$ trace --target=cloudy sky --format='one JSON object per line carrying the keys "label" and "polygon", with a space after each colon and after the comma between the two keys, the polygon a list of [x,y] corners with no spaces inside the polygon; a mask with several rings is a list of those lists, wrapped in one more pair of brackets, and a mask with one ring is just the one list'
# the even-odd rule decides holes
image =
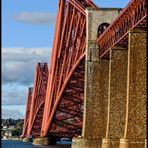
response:
{"label": "cloudy sky", "polygon": [[[48,62],[49,65],[53,38],[56,13],[58,4],[58,0],[2,0],[2,102],[2,118],[24,118],[28,88],[29,87],[33,86],[34,74],[37,62]],[[122,8],[126,6],[129,0],[93,0],[99,7],[105,7]]]}

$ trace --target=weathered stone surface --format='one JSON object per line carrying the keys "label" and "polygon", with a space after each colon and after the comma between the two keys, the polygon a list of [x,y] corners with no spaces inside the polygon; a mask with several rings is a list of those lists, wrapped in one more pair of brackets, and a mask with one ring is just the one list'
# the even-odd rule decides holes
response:
{"label": "weathered stone surface", "polygon": [[[113,148],[141,148],[145,147],[146,143],[146,78],[146,35],[145,31],[137,29],[132,30],[129,32],[128,51],[128,64],[127,61],[127,53],[126,49],[117,49],[111,50],[110,67],[110,72],[109,69],[109,60],[103,60],[99,58],[99,49],[96,44],[98,26],[103,23],[111,23],[118,14],[120,9],[94,9],[88,8],[86,11],[87,17],[86,34],[87,32],[86,51],[85,76],[85,85],[84,108],[84,113],[83,130],[82,134],[83,138],[73,140],[72,148],[77,148],[81,147],[90,148],[106,147]],[[100,139],[104,138],[109,138],[108,144]]]}
{"label": "weathered stone surface", "polygon": [[72,143],[72,148],[101,148],[101,139],[95,138],[73,138]]}
{"label": "weathered stone surface", "polygon": [[108,66],[109,68],[109,61],[107,60],[101,60],[99,57],[99,49],[96,43],[98,28],[100,24],[105,23],[111,23],[116,16],[118,15],[119,11],[119,9],[104,9],[102,8],[98,9],[94,9],[88,8],[86,11],[87,16],[86,35],[87,40],[86,43],[86,53],[85,74],[85,85],[84,106],[84,115],[83,130],[83,134],[84,138],[104,138],[106,133],[107,120],[108,92],[108,82],[109,77],[108,75],[109,71]]}
{"label": "weathered stone surface", "polygon": [[146,32],[143,30],[138,29],[134,29],[129,32],[129,40],[128,59],[128,77],[127,86],[128,84],[127,93],[127,106],[126,117],[125,136],[128,140],[129,138],[129,148],[143,148],[145,144],[146,132],[146,79]]}
{"label": "weathered stone surface", "polygon": [[119,148],[129,148],[129,140],[128,139],[122,138],[121,140],[120,138],[120,143]]}
{"label": "weathered stone surface", "polygon": [[106,127],[107,120],[106,122],[107,112],[107,108],[108,90],[108,64],[109,64],[107,60],[102,60],[98,62],[86,62],[87,67],[86,70],[86,75],[87,79],[85,83],[86,90],[88,90],[85,93],[85,98],[87,98],[87,100],[85,100],[85,107],[84,121],[83,130],[84,134],[83,136],[87,138],[96,138],[101,137],[102,139],[105,135]]}
{"label": "weathered stone surface", "polygon": [[[87,10],[86,8],[86,13],[87,17],[86,22],[86,54],[87,52],[86,57],[86,61],[94,61],[99,60],[99,49],[96,43],[96,41],[98,33],[98,29],[99,25],[101,25],[103,23],[108,23],[110,24],[115,18],[119,13],[119,10],[121,9],[114,9],[106,8],[108,9],[102,8],[95,9],[89,8]],[[90,54],[90,51],[94,51],[92,52]]]}
{"label": "weathered stone surface", "polygon": [[108,114],[109,112],[107,127],[107,135],[106,135],[110,140],[110,148],[118,148],[119,146],[119,142],[120,138],[124,136],[125,119],[126,105],[126,100],[127,82],[127,57],[128,57],[127,53],[127,49],[126,49],[119,47],[115,47],[111,50],[110,50],[109,69],[109,85],[108,108]]}
{"label": "weathered stone surface", "polygon": [[99,57],[99,49],[96,43],[98,28],[100,24],[105,23],[111,23],[116,16],[118,15],[119,11],[119,9],[96,9],[92,9],[88,8],[88,10],[86,10],[87,17],[86,24],[86,53],[85,74],[85,85],[84,106],[84,112],[83,123],[82,136],[85,137],[81,139],[81,143],[77,141],[71,145],[76,147],[73,148],[84,148],[82,147],[89,148],[101,148],[101,139],[105,137],[106,131],[107,117],[108,95],[109,69],[108,70],[109,65],[109,61],[107,60],[101,60]]}
{"label": "weathered stone surface", "polygon": [[32,142],[34,140],[32,138],[28,137],[24,138],[23,137],[23,142]]}
{"label": "weathered stone surface", "polygon": [[50,137],[42,137],[40,138],[34,138],[33,141],[33,145],[40,145],[44,146],[51,145],[55,145],[56,144],[56,140]]}
{"label": "weathered stone surface", "polygon": [[88,41],[93,40],[91,41],[96,41],[97,35],[97,31],[100,24],[105,23],[109,23],[109,24],[116,18],[119,13],[119,11],[122,9],[114,8],[95,8],[97,9],[92,8],[88,8],[86,9],[87,21],[87,30],[86,28],[87,35],[87,39]]}
{"label": "weathered stone surface", "polygon": [[102,138],[102,147],[100,148],[110,148],[111,144],[110,139],[108,139],[104,138],[103,140]]}

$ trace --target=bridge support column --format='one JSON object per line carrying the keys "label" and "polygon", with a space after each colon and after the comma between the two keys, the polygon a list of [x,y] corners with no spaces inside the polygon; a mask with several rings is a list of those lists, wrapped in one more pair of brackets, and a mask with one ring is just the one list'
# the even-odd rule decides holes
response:
{"label": "bridge support column", "polygon": [[23,137],[20,137],[20,141],[23,141]]}
{"label": "bridge support column", "polygon": [[33,141],[33,145],[40,145],[44,146],[51,145],[55,145],[56,143],[56,139],[49,137],[41,137],[39,138],[34,138]]}
{"label": "bridge support column", "polygon": [[101,139],[95,138],[73,138],[72,141],[72,148],[100,148],[101,146],[101,141],[102,143]]}
{"label": "bridge support column", "polygon": [[118,147],[123,148],[129,148],[129,140],[124,138],[120,139],[120,146]]}
{"label": "bridge support column", "polygon": [[119,9],[106,9],[100,8],[102,9],[96,9],[88,8],[86,11],[86,50],[85,71],[85,86],[84,93],[85,91],[84,98],[84,112],[83,119],[82,138],[73,139],[72,148],[101,148],[102,142],[102,138],[104,138],[106,133],[107,119],[108,96],[109,70],[109,60],[107,59],[100,59],[99,54],[99,49],[96,43],[96,41],[98,34],[98,27],[103,23],[111,23],[114,18],[118,15],[119,11]]}
{"label": "bridge support column", "polygon": [[22,141],[25,142],[32,142],[33,140],[33,139],[29,137],[25,137],[25,139],[24,137]]}
{"label": "bridge support column", "polygon": [[[101,148],[102,138],[100,137],[105,137],[106,126],[107,120],[106,122],[107,116],[107,111],[108,91],[108,73],[109,61],[107,60],[95,60],[94,62],[92,58],[92,61],[86,61],[85,78],[85,88],[84,107],[83,131],[82,136],[84,138],[78,138],[73,140],[72,147],[73,148]],[[96,49],[91,49],[91,52],[95,52]],[[92,43],[90,46],[94,46]]]}
{"label": "bridge support column", "polygon": [[[144,148],[145,146],[146,132],[146,31],[135,28],[135,29],[129,31],[129,40],[128,45],[129,43],[128,54],[128,67],[127,84],[126,113],[126,119],[124,132],[124,136],[125,140],[121,140],[120,144],[120,148]],[[127,144],[126,138],[129,142],[129,144]]]}
{"label": "bridge support column", "polygon": [[119,148],[119,142],[120,138],[124,136],[125,119],[126,105],[126,99],[127,79],[127,49],[120,47],[112,47],[114,48],[110,50],[109,69],[109,79],[108,98],[108,114],[106,132],[106,137],[102,142],[102,148]]}
{"label": "bridge support column", "polygon": [[110,148],[111,143],[110,139],[105,138],[103,139],[102,140],[102,148]]}

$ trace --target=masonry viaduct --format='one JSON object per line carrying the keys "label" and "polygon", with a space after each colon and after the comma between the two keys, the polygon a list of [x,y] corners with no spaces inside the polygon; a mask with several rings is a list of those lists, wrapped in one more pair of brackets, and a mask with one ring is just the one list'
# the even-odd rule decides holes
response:
{"label": "masonry viaduct", "polygon": [[147,100],[146,93],[146,66],[147,62],[146,55],[147,51],[146,40],[147,36],[146,31],[147,25],[146,21],[147,17],[147,8],[146,0],[131,0],[124,9],[116,8],[99,8],[90,0],[59,0],[59,4],[56,22],[52,53],[49,71],[46,63],[38,63],[36,70],[34,84],[33,88],[29,88],[24,125],[22,136],[25,140],[31,136],[33,139],[33,144],[42,145],[47,145],[59,138],[67,137],[72,139],[72,148],[147,148],[146,117],[146,104]]}

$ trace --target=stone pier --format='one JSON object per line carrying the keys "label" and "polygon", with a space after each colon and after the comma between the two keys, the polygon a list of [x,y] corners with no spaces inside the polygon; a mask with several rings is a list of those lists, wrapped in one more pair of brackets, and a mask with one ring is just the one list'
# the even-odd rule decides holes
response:
{"label": "stone pier", "polygon": [[25,137],[25,139],[24,137],[22,141],[25,142],[32,142],[33,140],[33,139],[29,137]]}
{"label": "stone pier", "polygon": [[111,23],[116,16],[118,15],[119,11],[119,9],[101,8],[94,9],[90,8],[87,8],[86,13],[86,50],[85,71],[85,88],[84,93],[85,91],[84,98],[84,112],[83,121],[82,138],[73,138],[72,144],[72,148],[101,148],[102,143],[102,139],[104,138],[106,134],[107,118],[108,96],[109,74],[109,59],[100,59],[99,56],[99,49],[96,43],[96,41],[98,34],[98,27],[103,23]]}
{"label": "stone pier", "polygon": [[129,31],[128,45],[127,49],[117,46],[110,48],[110,57],[107,59],[99,59],[99,49],[96,44],[97,32],[99,26],[103,23],[109,23],[119,14],[119,9],[92,9],[88,8],[86,11],[87,20],[86,23],[86,49],[85,72],[85,86],[84,105],[84,109],[83,126],[81,138],[73,138],[72,148],[140,148],[146,148],[147,143],[146,136],[147,136],[146,131],[146,79],[146,31],[136,28]]}
{"label": "stone pier", "polygon": [[147,97],[146,92],[146,63],[147,65],[146,54],[147,51],[146,46],[146,31],[137,28],[130,30],[129,34],[128,51],[128,68],[127,83],[127,87],[126,108],[126,119],[124,133],[124,140],[123,138],[121,139],[120,148],[145,148],[146,138],[146,111],[146,101]]}
{"label": "stone pier", "polygon": [[33,145],[40,145],[45,146],[52,145],[56,145],[56,139],[49,137],[39,137],[37,138],[33,138]]}
{"label": "stone pier", "polygon": [[119,142],[120,138],[124,136],[125,119],[126,103],[126,99],[127,79],[127,60],[128,58],[127,49],[120,47],[114,47],[110,50],[109,69],[109,79],[108,98],[108,114],[106,132],[106,138],[103,139],[102,144],[102,148],[119,148]]}

